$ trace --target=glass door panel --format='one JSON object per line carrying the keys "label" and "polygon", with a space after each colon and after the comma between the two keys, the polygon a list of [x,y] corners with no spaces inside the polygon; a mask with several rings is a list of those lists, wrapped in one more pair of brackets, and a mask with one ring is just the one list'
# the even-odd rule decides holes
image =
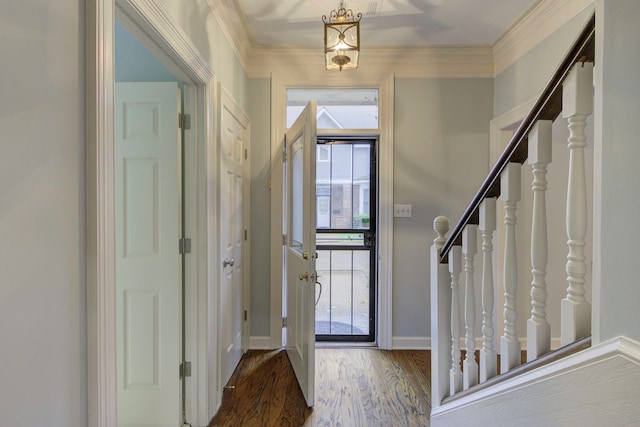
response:
{"label": "glass door panel", "polygon": [[316,198],[317,202],[316,245],[318,255],[316,267],[318,274],[316,286],[316,340],[321,341],[374,341],[375,337],[376,258],[375,241],[375,140],[347,140],[337,141],[318,141],[316,161]]}

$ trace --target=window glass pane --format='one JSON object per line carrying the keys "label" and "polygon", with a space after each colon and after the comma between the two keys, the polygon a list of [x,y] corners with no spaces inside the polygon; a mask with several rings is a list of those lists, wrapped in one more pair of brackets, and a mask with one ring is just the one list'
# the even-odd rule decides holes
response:
{"label": "window glass pane", "polygon": [[378,129],[378,89],[370,88],[342,88],[338,89],[316,88],[297,88],[295,89],[287,89],[287,110],[286,114],[287,128],[291,127],[295,120],[308,102],[313,99],[317,101],[317,129]]}
{"label": "window glass pane", "polygon": [[352,157],[353,147],[350,143],[340,145],[332,145],[330,178],[331,198],[331,228],[346,229],[352,228]]}
{"label": "window glass pane", "polygon": [[319,285],[316,285],[316,334],[331,335],[365,335],[369,334],[370,304],[370,296],[369,265],[370,253],[367,249],[362,251],[340,250],[318,250],[318,257],[316,264]]}
{"label": "window glass pane", "polygon": [[303,236],[303,189],[304,175],[303,171],[304,157],[304,145],[301,137],[292,144],[290,151],[291,155],[291,177],[290,181],[291,189],[291,199],[290,203],[291,209],[290,216],[291,220],[290,231],[290,247],[302,252]]}
{"label": "window glass pane", "polygon": [[367,144],[354,144],[353,149],[352,198],[353,229],[370,229],[370,180],[371,145]]}
{"label": "window glass pane", "polygon": [[[326,228],[349,229],[370,229],[370,221],[371,149],[371,144],[330,144],[318,145],[318,152],[316,164],[316,204],[317,208],[316,217],[316,227],[320,229]],[[321,156],[326,156],[326,161],[321,161]]]}

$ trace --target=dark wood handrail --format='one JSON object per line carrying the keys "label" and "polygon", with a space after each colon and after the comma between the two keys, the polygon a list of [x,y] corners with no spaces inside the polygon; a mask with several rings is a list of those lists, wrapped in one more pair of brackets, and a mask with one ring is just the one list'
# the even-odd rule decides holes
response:
{"label": "dark wood handrail", "polygon": [[562,110],[562,84],[573,66],[579,62],[593,62],[595,58],[595,13],[588,22],[553,74],[537,101],[515,132],[509,143],[491,170],[451,233],[441,250],[440,262],[446,262],[448,258],[448,253],[452,246],[462,244],[462,233],[466,224],[479,224],[479,206],[485,198],[500,196],[500,176],[507,164],[513,162],[524,163],[528,156],[528,135],[535,123],[539,120],[555,120]]}

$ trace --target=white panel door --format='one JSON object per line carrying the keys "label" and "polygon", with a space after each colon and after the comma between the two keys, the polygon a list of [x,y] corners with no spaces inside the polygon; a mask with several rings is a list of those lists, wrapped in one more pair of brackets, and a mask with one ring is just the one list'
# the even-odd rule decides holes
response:
{"label": "white panel door", "polygon": [[180,106],[180,92],[176,83],[117,83],[115,94],[115,163],[117,334],[117,366],[118,426],[178,426],[180,422],[180,385],[179,370],[181,343],[181,258],[178,249],[178,242],[181,235],[180,156],[180,136],[177,119]]}
{"label": "white panel door", "polygon": [[316,101],[310,101],[286,135],[286,198],[285,221],[286,225],[285,258],[286,318],[286,350],[309,408],[314,405],[315,341],[315,292],[316,272],[315,268],[316,246],[316,190]]}
{"label": "white panel door", "polygon": [[244,188],[244,157],[248,122],[245,116],[224,91],[221,95],[220,128],[220,223],[219,238],[221,263],[220,270],[219,342],[221,379],[221,386],[226,385],[242,356],[244,302],[243,298],[244,204],[243,196]]}

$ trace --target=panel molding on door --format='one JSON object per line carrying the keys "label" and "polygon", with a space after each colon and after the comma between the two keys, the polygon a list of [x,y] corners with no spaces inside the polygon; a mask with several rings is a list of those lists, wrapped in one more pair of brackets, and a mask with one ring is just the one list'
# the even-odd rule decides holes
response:
{"label": "panel molding on door", "polygon": [[315,254],[316,202],[315,180],[316,134],[316,102],[311,100],[286,134],[285,139],[287,167],[285,221],[287,228],[284,255],[285,277],[286,313],[286,348],[288,356],[308,406],[314,406],[315,371],[315,313],[314,306],[315,296],[314,287],[316,279],[315,257],[307,254]]}
{"label": "panel molding on door", "polygon": [[177,248],[182,229],[181,210],[180,137],[177,120],[180,104],[180,90],[175,82],[171,83],[115,83],[115,194],[116,250],[117,368],[118,426],[148,425],[174,427],[180,423],[180,381],[179,374],[181,337],[181,284],[182,260]]}
{"label": "panel molding on door", "polygon": [[219,83],[219,135],[218,143],[220,156],[219,161],[219,265],[220,270],[218,320],[219,350],[219,390],[226,385],[241,358],[247,333],[247,328],[244,314],[248,297],[247,280],[247,249],[245,241],[245,233],[247,218],[248,190],[245,182],[247,158],[244,154],[249,142],[249,118]]}

